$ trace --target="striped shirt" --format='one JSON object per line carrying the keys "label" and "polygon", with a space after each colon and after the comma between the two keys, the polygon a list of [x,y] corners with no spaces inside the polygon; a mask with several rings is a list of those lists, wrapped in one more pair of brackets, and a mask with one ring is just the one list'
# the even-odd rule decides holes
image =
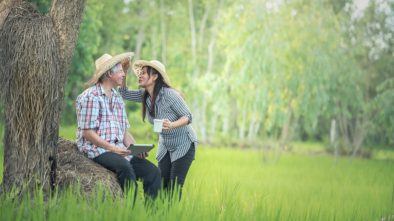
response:
{"label": "striped shirt", "polygon": [[[107,151],[103,148],[95,145],[83,137],[82,133],[84,129],[92,129],[103,139],[109,143],[113,144],[118,147],[124,149],[126,148],[123,143],[125,131],[130,127],[125,110],[123,99],[115,89],[112,89],[112,99],[110,100],[108,96],[104,92],[102,85],[98,83],[87,89],[77,97],[76,104],[76,109],[78,125],[77,136],[77,145],[80,151],[87,154],[88,158],[92,159]],[[130,160],[132,156],[127,156],[126,159]]]}
{"label": "striped shirt", "polygon": [[[168,151],[172,162],[184,156],[189,149],[192,143],[197,147],[197,138],[194,130],[191,125],[192,121],[192,115],[187,105],[184,100],[176,90],[169,88],[163,87],[160,91],[156,99],[155,107],[155,119],[168,119],[172,122],[176,121],[185,115],[189,120],[189,124],[181,127],[165,130],[162,131],[159,135],[159,141],[156,158],[160,162]],[[124,99],[137,102],[142,102],[144,91],[144,89],[136,90],[128,90],[127,87],[119,88],[120,93]],[[153,117],[147,112],[151,107],[151,100],[148,94],[146,115],[150,123],[153,124]]]}

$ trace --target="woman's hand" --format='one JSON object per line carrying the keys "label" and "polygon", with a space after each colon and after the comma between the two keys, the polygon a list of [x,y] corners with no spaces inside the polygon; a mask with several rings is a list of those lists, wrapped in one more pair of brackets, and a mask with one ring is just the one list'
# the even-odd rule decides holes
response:
{"label": "woman's hand", "polygon": [[171,121],[167,119],[163,119],[163,129],[169,130],[167,129],[173,129],[174,127],[174,122],[171,122]]}
{"label": "woman's hand", "polygon": [[123,79],[121,87],[126,87],[127,78],[127,74],[126,73]]}
{"label": "woman's hand", "polygon": [[123,70],[126,75],[127,75],[128,70],[129,68],[130,62],[126,61],[127,62],[123,62],[122,65]]}

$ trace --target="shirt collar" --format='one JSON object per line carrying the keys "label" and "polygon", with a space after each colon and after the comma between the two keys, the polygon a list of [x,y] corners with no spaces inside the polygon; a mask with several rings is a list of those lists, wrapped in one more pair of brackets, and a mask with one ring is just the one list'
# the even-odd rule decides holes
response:
{"label": "shirt collar", "polygon": [[[102,85],[103,84],[97,83],[96,85],[96,89],[98,93],[99,96],[106,96],[105,91],[104,93],[104,89]],[[111,90],[113,94],[113,96],[118,96],[118,94],[117,89],[116,91],[113,87]]]}

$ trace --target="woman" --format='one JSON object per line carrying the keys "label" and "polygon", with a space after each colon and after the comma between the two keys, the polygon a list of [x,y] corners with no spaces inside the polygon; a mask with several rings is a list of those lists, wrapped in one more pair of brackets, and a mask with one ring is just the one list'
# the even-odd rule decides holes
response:
{"label": "woman", "polygon": [[164,189],[173,190],[176,183],[179,190],[179,199],[181,196],[181,192],[190,166],[195,156],[195,149],[197,141],[195,133],[191,125],[192,121],[192,115],[182,96],[175,89],[171,88],[169,78],[162,63],[156,60],[149,61],[141,60],[137,60],[133,65],[133,69],[138,78],[138,82],[141,90],[128,90],[125,84],[119,90],[124,99],[138,102],[142,102],[142,119],[145,120],[145,116],[152,125],[154,119],[163,119],[163,129],[159,136],[159,140],[158,151],[156,156],[162,176]]}

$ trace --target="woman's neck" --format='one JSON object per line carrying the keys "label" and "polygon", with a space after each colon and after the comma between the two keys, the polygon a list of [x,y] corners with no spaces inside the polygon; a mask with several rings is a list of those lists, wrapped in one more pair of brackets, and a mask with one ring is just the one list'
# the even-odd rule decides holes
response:
{"label": "woman's neck", "polygon": [[146,89],[148,93],[150,96],[151,97],[153,97],[154,87],[154,85],[146,87]]}

